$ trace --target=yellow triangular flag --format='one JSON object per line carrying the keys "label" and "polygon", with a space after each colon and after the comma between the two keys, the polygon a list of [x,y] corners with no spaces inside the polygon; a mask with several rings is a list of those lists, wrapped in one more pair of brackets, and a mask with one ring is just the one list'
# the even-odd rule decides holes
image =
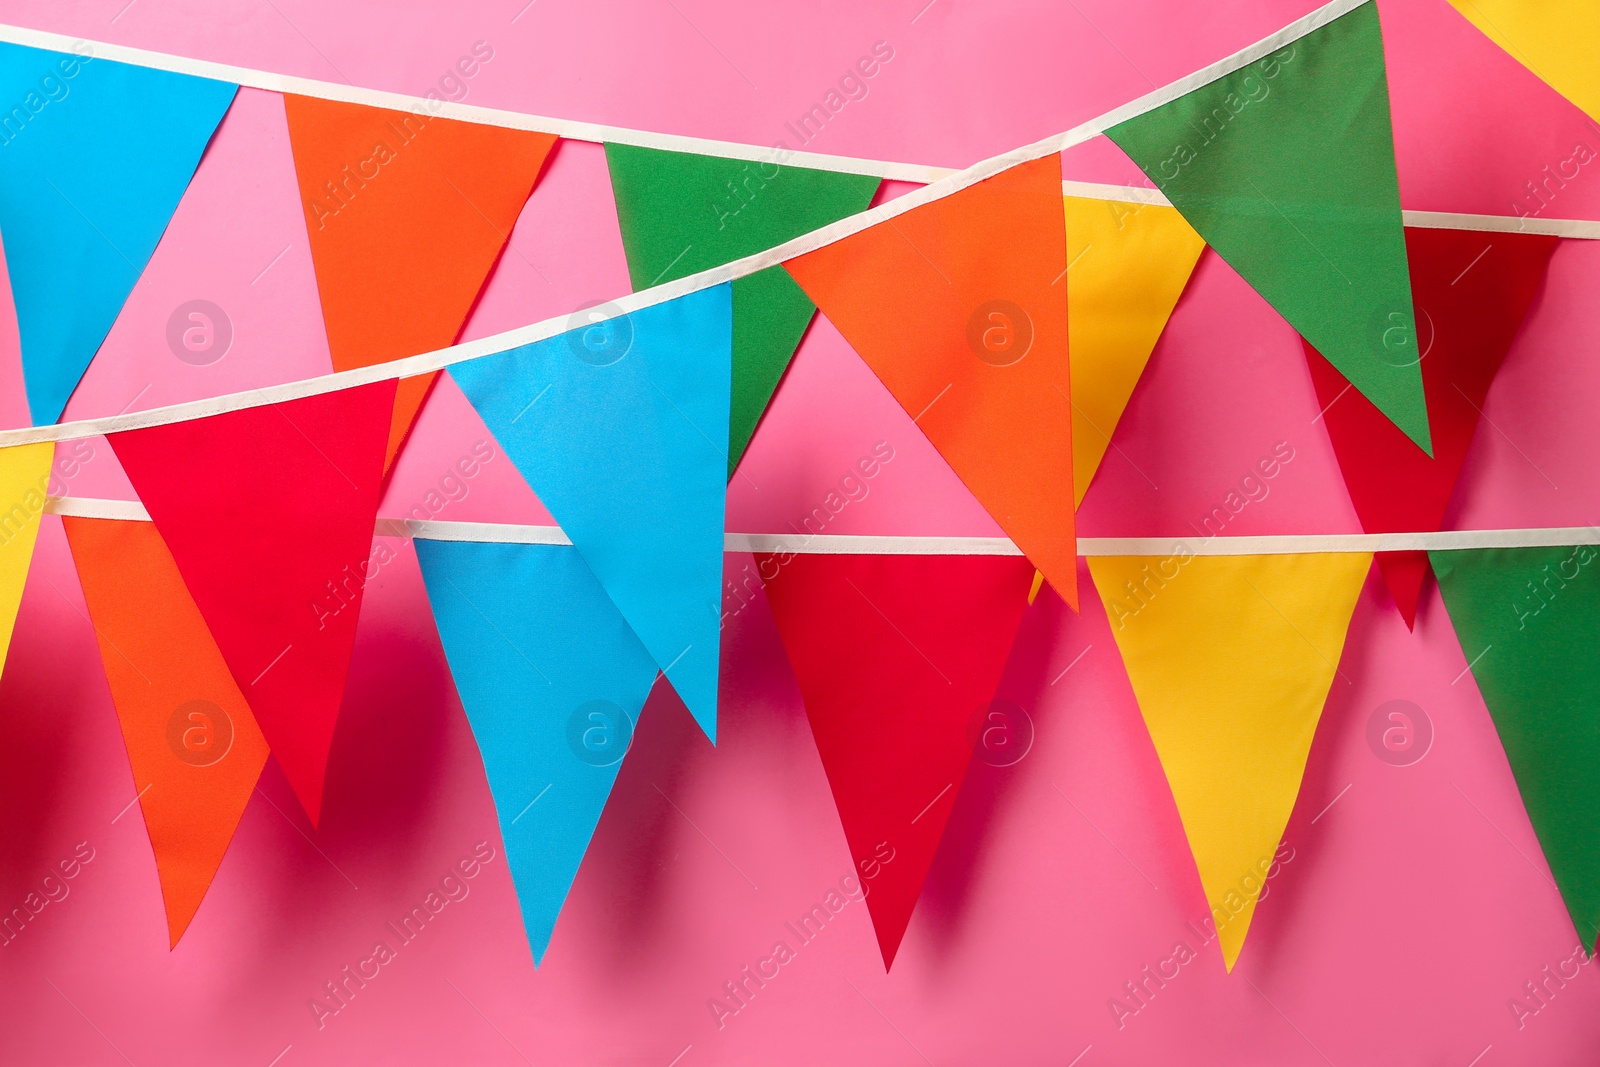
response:
{"label": "yellow triangular flag", "polygon": [[1231,971],[1240,951],[1264,880],[1294,805],[1313,736],[1342,651],[1349,622],[1372,558],[1364,553],[1194,557],[1185,552],[1171,557],[1107,557],[1088,560],[1149,732],[1169,781],[1213,916],[1226,967]]}
{"label": "yellow triangular flag", "polygon": [[45,442],[12,447],[0,451],[0,664],[4,661],[13,632],[46,500],[54,447],[53,443]]}
{"label": "yellow triangular flag", "polygon": [[1072,426],[1075,504],[1080,504],[1107,449],[1118,422],[1205,244],[1174,207],[1066,196],[1064,202],[1068,257],[1068,313],[1071,391],[1075,414]]}
{"label": "yellow triangular flag", "polygon": [[1453,6],[1491,40],[1591,117],[1600,120],[1600,66],[1594,57],[1600,48],[1600,6],[1592,0],[1450,0]]}

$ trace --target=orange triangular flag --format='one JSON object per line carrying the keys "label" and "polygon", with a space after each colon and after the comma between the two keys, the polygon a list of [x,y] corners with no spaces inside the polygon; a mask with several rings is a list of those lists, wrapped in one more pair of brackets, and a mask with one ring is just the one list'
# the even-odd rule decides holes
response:
{"label": "orange triangular flag", "polygon": [[[285,97],[290,136],[333,364],[337,370],[366,366],[442,348],[455,342],[487,276],[498,258],[557,138],[551,135],[432,117],[420,106],[410,113],[291,95]],[[385,461],[390,466],[435,376],[431,374],[401,381]]]}
{"label": "orange triangular flag", "polygon": [[269,754],[267,744],[155,526],[149,522],[67,517],[63,519],[126,745],[159,876],[172,946],[182,937],[210,885]]}
{"label": "orange triangular flag", "polygon": [[1053,154],[1021,165],[785,263],[793,277],[868,364],[989,513],[1068,602],[1077,607],[1065,249],[1059,157]]}

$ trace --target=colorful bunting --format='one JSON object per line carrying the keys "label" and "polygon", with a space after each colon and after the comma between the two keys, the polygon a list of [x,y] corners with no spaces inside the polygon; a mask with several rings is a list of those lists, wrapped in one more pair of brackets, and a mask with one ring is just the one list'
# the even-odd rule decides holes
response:
{"label": "colorful bunting", "polygon": [[1594,56],[1600,44],[1600,9],[1589,0],[1449,0],[1454,8],[1492,41],[1595,120],[1600,120],[1600,70],[1595,69]]}
{"label": "colorful bunting", "polygon": [[[1421,330],[1418,347],[1435,453],[1431,458],[1418,449],[1305,340],[1304,344],[1322,414],[1354,506],[1367,533],[1426,532],[1439,530],[1491,384],[1534,298],[1558,238],[1528,234],[1407,228],[1406,241]],[[1424,552],[1383,552],[1377,559],[1392,595],[1408,625],[1412,627],[1428,561]]]}
{"label": "colorful bunting", "polygon": [[569,546],[420,541],[415,543],[440,636],[485,766],[535,965],[542,961],[559,914],[595,828],[657,674],[657,666],[576,551]]}
{"label": "colorful bunting", "polygon": [[53,443],[38,443],[0,450],[0,664],[4,663],[13,632],[37,538],[42,513],[46,503],[54,450]]}
{"label": "colorful bunting", "polygon": [[12,108],[0,120],[0,224],[20,331],[29,405],[35,425],[55,422],[151,256],[236,88],[232,84],[93,58],[88,49],[66,54],[0,43],[0,97]]}
{"label": "colorful bunting", "polygon": [[1034,568],[1025,558],[1000,556],[794,555],[758,556],[771,609],[795,674],[853,860],[862,872],[879,871],[867,901],[886,969],[892,964],[959,791],[973,750],[975,730],[995,694],[1026,604]]}
{"label": "colorful bunting", "polygon": [[152,523],[67,517],[63,519],[124,738],[161,885],[171,946],[176,946],[202,902],[252,794],[269,752],[264,738],[157,529]]}
{"label": "colorful bunting", "polygon": [[1071,393],[1074,409],[1072,435],[1075,505],[1080,505],[1111,441],[1117,424],[1205,245],[1177,210],[1167,206],[1117,202],[1068,196],[1064,200],[1069,271],[1067,276]]}
{"label": "colorful bunting", "polygon": [[1076,607],[1076,549],[1072,484],[1072,415],[1067,347],[1066,245],[1062,217],[1059,156],[1053,155],[1011,168],[987,180],[790,261],[787,269],[874,371],[986,509],[1067,601]]}
{"label": "colorful bunting", "polygon": [[374,549],[372,539],[395,383],[390,381],[187,421],[112,434],[109,442],[156,525],[223,656],[304,809],[315,825],[320,815],[326,764],[341,700],[365,582],[385,548]]}
{"label": "colorful bunting", "polygon": [[[451,367],[463,393],[571,544],[416,541],[438,634],[482,757],[535,965],[541,964],[658,674],[668,679],[708,737],[716,741],[726,486],[819,306],[1024,556],[762,553],[756,559],[866,898],[886,971],[901,947],[1027,608],[1046,580],[1077,607],[1076,509],[1097,473],[1138,382],[1207,242],[1301,334],[1320,408],[1354,507],[1368,533],[1439,531],[1495,377],[1537,296],[1556,236],[1402,227],[1382,32],[1375,2],[1321,8],[1284,47],[1105,130],[1174,206],[1061,197],[1061,158],[996,157],[1009,168],[758,273]],[[95,410],[129,368],[84,379],[95,356],[166,339],[181,364],[185,307],[222,308],[161,281],[250,262],[264,250],[185,252],[185,233],[238,206],[216,189],[262,178],[251,159],[291,155],[323,321],[307,359],[350,371],[455,343],[514,229],[556,143],[556,136],[339,101],[239,89],[233,84],[71,53],[0,43],[0,270],[16,306],[19,388],[35,424]],[[208,892],[271,752],[316,824],[366,583],[393,553],[373,532],[383,484],[436,374],[112,433],[109,442],[153,521],[92,518],[94,502],[63,521],[134,776],[175,948]],[[1226,969],[1235,967],[1291,813],[1372,555],[1345,551],[1197,557],[1182,547],[1172,557],[1093,557],[1087,562],[1191,847]],[[1409,627],[1431,568],[1583,946],[1600,940],[1600,726],[1592,707],[1600,682],[1600,545],[1379,553],[1376,562]],[[603,148],[634,291],[724,265],[865,210],[881,190],[875,177],[610,143]],[[1598,120],[1600,14],[1576,0],[1450,0],[1467,20]],[[9,647],[49,491],[54,445],[0,449],[0,661]],[[453,501],[467,493],[453,472],[435,483]],[[200,162],[230,106],[234,114],[201,174]],[[488,462],[480,440],[452,471]]]}
{"label": "colorful bunting", "polygon": [[578,550],[707,735],[715,741],[718,673],[732,318],[730,286],[724,284],[555,337],[453,366],[450,371],[518,469]]}
{"label": "colorful bunting", "polygon": [[305,234],[281,94],[241,87],[216,132],[160,242],[63,412],[64,420],[103,417],[328,375],[331,366],[313,266]]}
{"label": "colorful bunting", "polygon": [[[693,274],[769,248],[867,208],[880,183],[878,178],[757,162],[651,149],[612,143],[605,147],[632,284],[635,291]],[[816,308],[783,269],[774,267],[733,281],[733,370],[728,459],[730,479]]]}
{"label": "colorful bunting", "polygon": [[[337,370],[368,366],[453,345],[485,281],[498,258],[556,140],[555,136],[433,117],[420,108],[408,113],[288,94],[285,98],[290,134],[332,358]],[[384,466],[390,466],[435,376],[430,374],[401,381]]]}
{"label": "colorful bunting", "polygon": [[1529,817],[1583,946],[1593,952],[1600,929],[1600,819],[1600,720],[1595,713],[1595,695],[1600,689],[1600,570],[1596,546],[1552,547],[1435,552],[1429,555],[1461,647],[1497,729]]}
{"label": "colorful bunting", "polygon": [[1225,964],[1230,971],[1239,956],[1262,885],[1295,801],[1316,727],[1339,661],[1355,603],[1371,563],[1371,554],[1323,554],[1196,557],[1183,553],[1167,557],[1107,557],[1088,560],[1137,699],[1173,793],[1212,913]]}
{"label": "colorful bunting", "polygon": [[1376,4],[1363,4],[1270,56],[1107,130],[1107,135],[1134,160],[1211,246],[1419,447],[1432,453],[1417,351],[1417,334],[1406,264],[1382,39]]}

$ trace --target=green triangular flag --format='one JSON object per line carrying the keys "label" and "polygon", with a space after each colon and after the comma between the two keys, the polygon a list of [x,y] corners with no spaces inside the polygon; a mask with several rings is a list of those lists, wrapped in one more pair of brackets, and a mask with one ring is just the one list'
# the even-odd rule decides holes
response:
{"label": "green triangular flag", "polygon": [[[867,208],[880,183],[878,178],[607,143],[606,153],[632,285],[636,291],[692,274],[764,250]],[[730,478],[815,311],[815,306],[783,269],[775,266],[733,282],[734,325],[732,403],[729,432],[728,469]]]}
{"label": "green triangular flag", "polygon": [[1430,559],[1460,643],[1494,721],[1531,822],[1584,947],[1593,949],[1600,929],[1600,663],[1600,550],[1592,546],[1430,552]]}
{"label": "green triangular flag", "polygon": [[1432,451],[1421,377],[1396,171],[1382,39],[1376,5],[1369,2],[1315,30],[1280,51],[1106,131],[1161,189],[1199,234],[1338,370],[1431,457]]}

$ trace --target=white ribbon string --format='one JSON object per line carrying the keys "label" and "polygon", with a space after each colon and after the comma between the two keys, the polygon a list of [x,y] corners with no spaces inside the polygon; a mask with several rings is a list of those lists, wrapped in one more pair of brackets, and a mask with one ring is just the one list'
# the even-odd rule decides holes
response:
{"label": "white ribbon string", "polygon": [[[1079,556],[1222,556],[1545,547],[1600,544],[1600,527],[1572,527],[1373,534],[1220,536],[1205,538],[1080,538],[1076,544]],[[943,555],[1023,556],[1023,552],[1005,537],[827,535],[727,533],[724,540],[725,552],[791,554]],[[374,535],[432,540],[555,545],[572,544],[559,526],[378,518]],[[64,516],[149,522],[148,511],[137,501],[50,496],[43,511]]]}
{"label": "white ribbon string", "polygon": [[[628,294],[588,312],[579,324],[570,316],[557,317],[462,344],[389,362],[297,381],[119,415],[0,431],[0,448],[32,443],[78,439],[185,421],[436,371],[454,364],[556,336],[577,325],[590,326],[773,267],[969,187],[1014,166],[1057,153],[1098,136],[1112,126],[1155,109],[1277,51],[1327,23],[1373,0],[1335,0],[1233,55],[1063,133],[980,162],[958,172],[941,171],[942,177],[901,197],[797,237],[774,248],[658,286]],[[101,43],[104,57],[265,88],[392,107],[424,103],[418,98],[266,73]],[[677,146],[677,150],[703,151],[731,143],[696,141],[582,123],[571,123],[464,105],[447,105],[435,114],[590,139]],[[78,39],[31,29],[0,26],[0,41],[68,51]],[[735,157],[771,160],[770,150],[760,149],[765,155]],[[1137,190],[1146,200],[1154,190]]]}

